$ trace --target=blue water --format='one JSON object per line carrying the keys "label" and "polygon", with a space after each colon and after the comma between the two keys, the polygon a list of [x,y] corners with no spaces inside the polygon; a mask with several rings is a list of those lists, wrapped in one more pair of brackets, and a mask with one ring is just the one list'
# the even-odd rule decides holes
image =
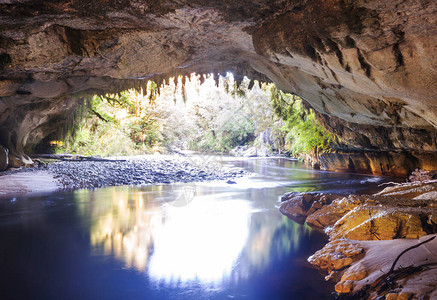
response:
{"label": "blue water", "polygon": [[154,185],[135,187],[115,187],[0,199],[0,299],[332,299],[333,284],[325,282],[322,276],[306,262],[307,257],[324,246],[326,241],[323,235],[282,216],[278,210],[280,196],[289,191],[304,192],[362,193],[377,190],[377,185],[388,179],[381,177],[316,171],[305,168],[299,162],[278,158],[262,159],[222,159],[221,164],[230,167],[242,167],[251,172],[250,176],[234,180],[236,184],[229,184],[224,181],[216,182]]}

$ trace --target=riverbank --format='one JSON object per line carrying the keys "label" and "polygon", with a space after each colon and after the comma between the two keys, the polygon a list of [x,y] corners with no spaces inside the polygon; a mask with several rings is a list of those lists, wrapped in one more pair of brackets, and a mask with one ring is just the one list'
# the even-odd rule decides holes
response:
{"label": "riverbank", "polygon": [[[325,232],[329,238],[330,242],[307,260],[316,267],[327,272],[326,280],[336,281],[335,291],[344,297],[354,299],[433,299],[437,297],[435,282],[437,275],[437,240],[431,240],[437,232],[437,180],[425,180],[423,181],[395,184],[373,195],[351,195],[347,197],[332,195],[290,193],[283,196],[280,211],[291,219],[301,223],[305,222],[313,228]],[[426,240],[424,245],[418,245]],[[399,256],[404,251],[403,255]]]}
{"label": "riverbank", "polygon": [[215,180],[228,180],[248,174],[244,170],[230,169],[214,161],[213,157],[183,157],[160,155],[142,155],[144,156],[114,157],[108,159],[91,161],[87,160],[77,160],[59,161],[30,168],[18,169],[0,173],[0,196],[37,192],[47,192],[58,190],[89,189],[109,186],[134,185],[141,185],[180,182],[197,182]]}
{"label": "riverbank", "polygon": [[35,170],[31,172],[17,172],[10,174],[0,176],[0,197],[9,196],[19,195],[33,193],[46,193],[55,191],[59,189],[59,185],[57,184],[53,174],[47,171],[43,170]]}

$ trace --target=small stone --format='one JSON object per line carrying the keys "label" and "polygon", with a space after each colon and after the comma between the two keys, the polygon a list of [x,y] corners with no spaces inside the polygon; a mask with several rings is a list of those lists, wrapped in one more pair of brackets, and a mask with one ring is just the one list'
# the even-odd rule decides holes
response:
{"label": "small stone", "polygon": [[366,268],[362,262],[359,262],[350,267],[343,275],[341,279],[341,281],[351,280],[356,281],[358,281],[364,279],[368,274],[367,268]]}
{"label": "small stone", "polygon": [[354,281],[350,280],[345,280],[347,281],[342,281],[338,282],[335,286],[335,290],[336,292],[341,294],[342,293],[348,293],[352,292],[352,291],[354,287]]}

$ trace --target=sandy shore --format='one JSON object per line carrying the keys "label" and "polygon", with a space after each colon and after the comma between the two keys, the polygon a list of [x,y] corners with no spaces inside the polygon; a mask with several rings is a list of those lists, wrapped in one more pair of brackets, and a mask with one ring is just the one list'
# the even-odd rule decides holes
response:
{"label": "sandy shore", "polygon": [[21,195],[31,193],[41,193],[52,192],[60,189],[60,185],[56,183],[54,176],[51,172],[43,170],[37,170],[34,172],[23,172],[19,173],[0,176],[0,197],[8,196]]}

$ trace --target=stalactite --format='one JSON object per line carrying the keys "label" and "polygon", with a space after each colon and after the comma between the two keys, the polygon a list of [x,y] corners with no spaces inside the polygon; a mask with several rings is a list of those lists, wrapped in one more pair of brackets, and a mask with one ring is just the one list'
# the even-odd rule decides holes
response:
{"label": "stalactite", "polygon": [[201,86],[205,81],[206,79],[206,75],[201,75],[199,79],[200,81]]}
{"label": "stalactite", "polygon": [[239,88],[242,83],[244,79],[244,77],[243,76],[235,75],[234,76],[234,80],[236,84],[236,87]]}
{"label": "stalactite", "polygon": [[187,103],[187,95],[185,85],[183,84],[181,88],[182,90],[181,89],[182,94],[182,98],[184,103]]}
{"label": "stalactite", "polygon": [[253,86],[254,88],[255,82],[255,81],[250,79],[249,80],[248,89],[251,90],[252,90]]}

